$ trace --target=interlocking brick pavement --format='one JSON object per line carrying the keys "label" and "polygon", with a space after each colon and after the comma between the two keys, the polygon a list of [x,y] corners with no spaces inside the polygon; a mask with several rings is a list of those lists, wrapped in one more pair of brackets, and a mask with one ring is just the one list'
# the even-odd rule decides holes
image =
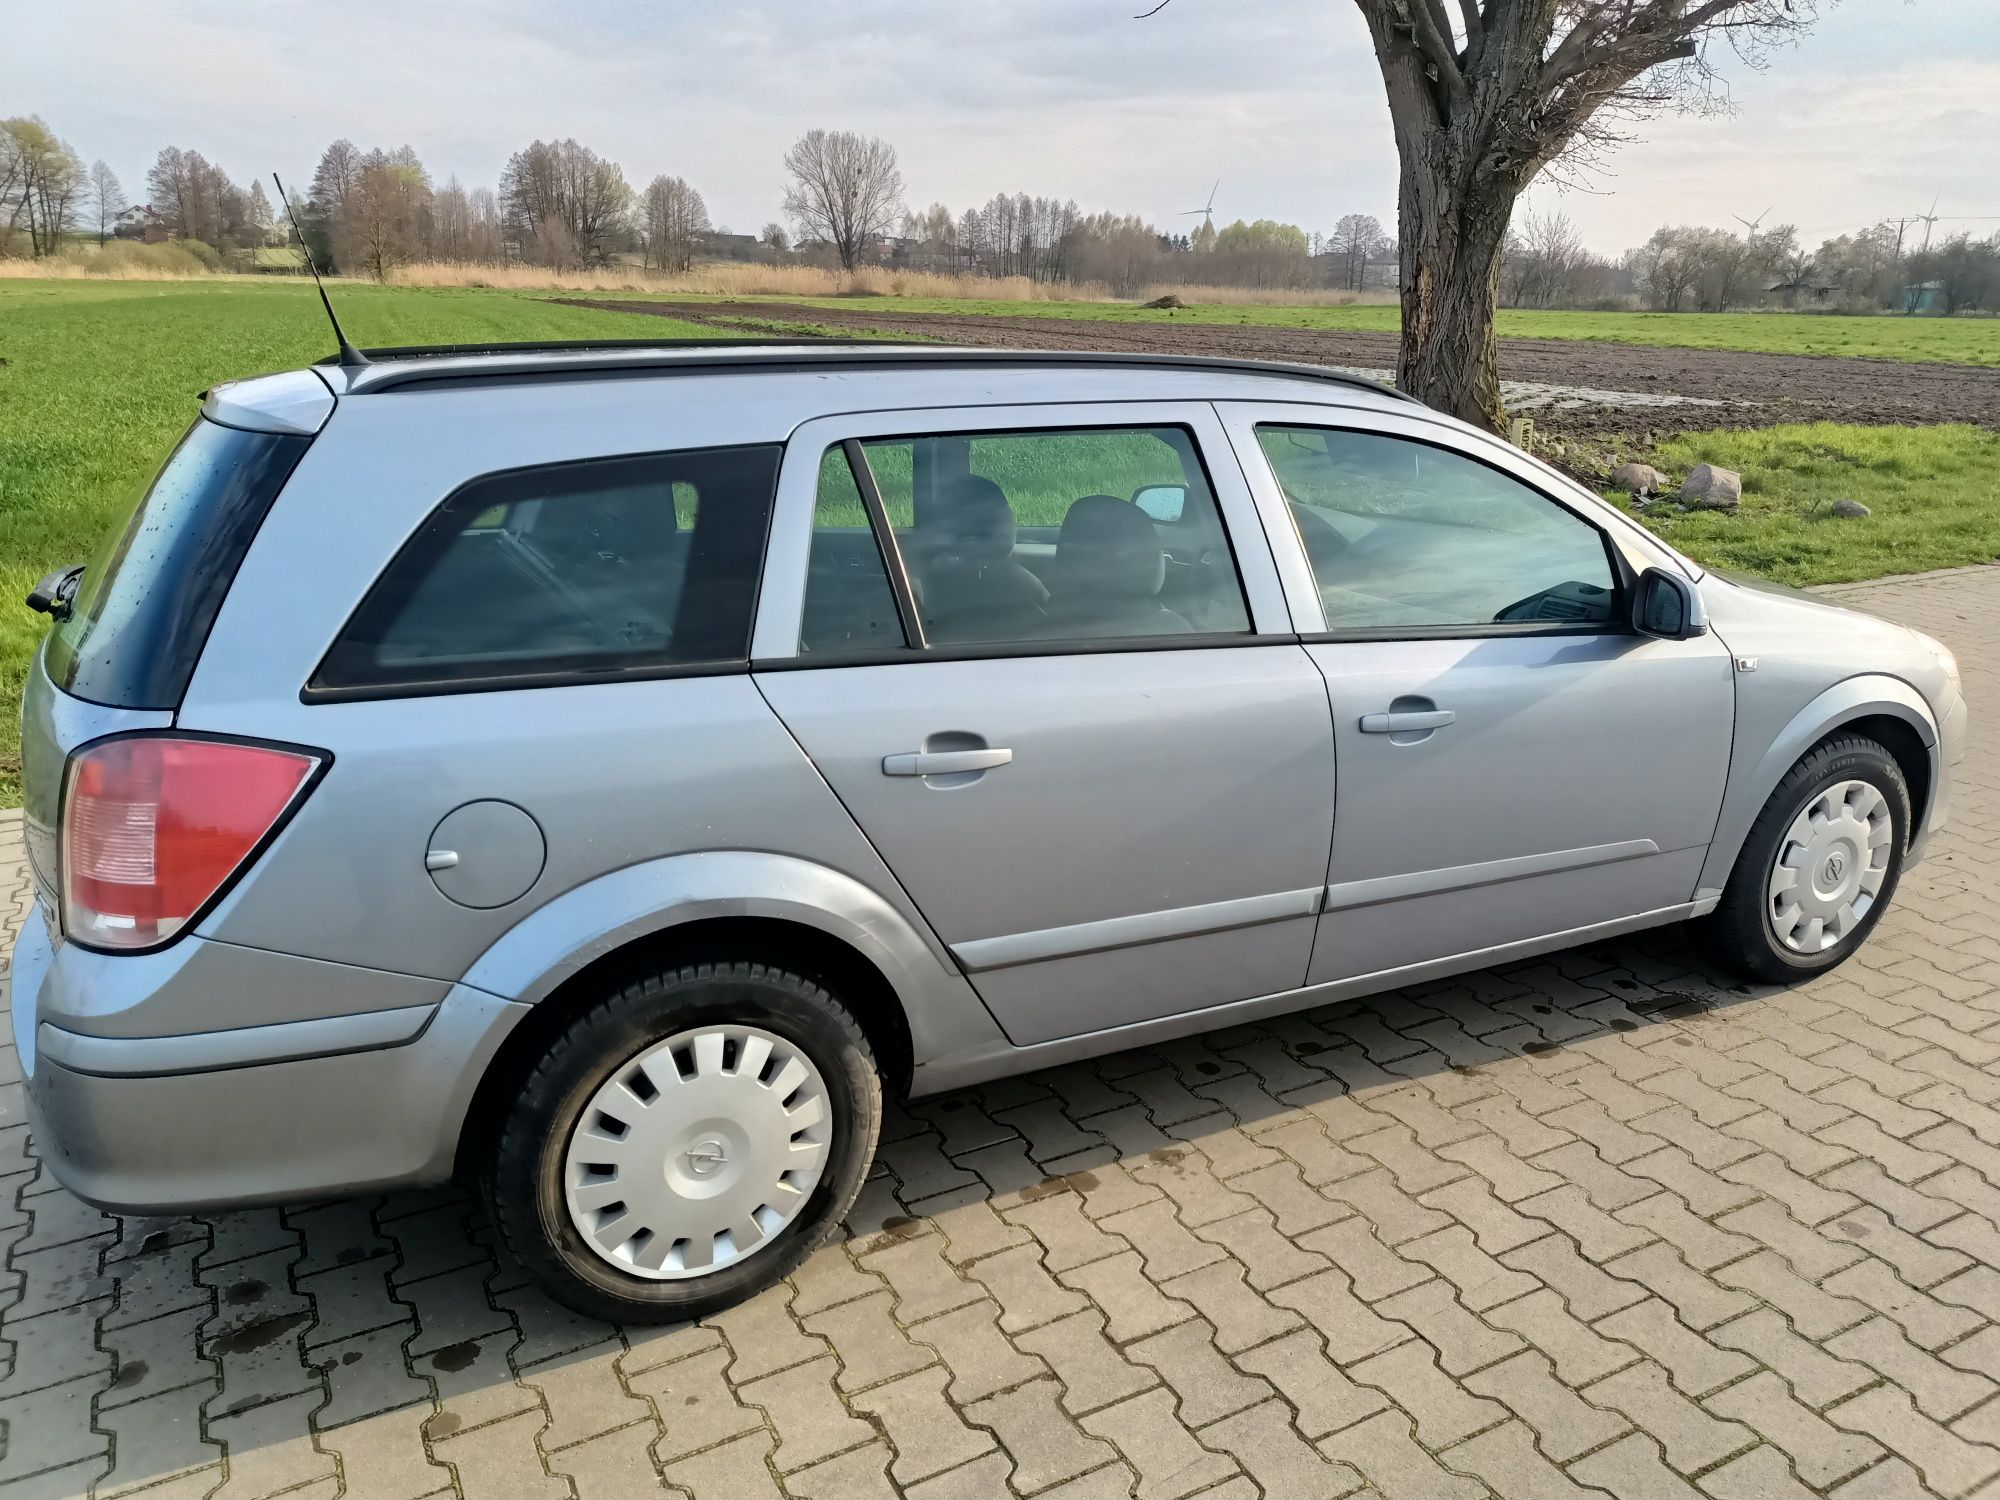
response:
{"label": "interlocking brick pavement", "polygon": [[[0,1057],[0,1496],[622,1496],[827,1497],[1314,1497],[1963,1495],[2000,1492],[2000,935],[1987,884],[2000,874],[2000,749],[1975,741],[1945,834],[1862,954],[1825,980],[1780,993],[1720,981],[1674,932],[1603,945],[967,1091],[890,1113],[879,1164],[844,1235],[773,1292],[700,1326],[616,1329],[580,1320],[538,1295],[467,1200],[447,1191],[188,1219],[112,1219],[69,1198],[36,1161],[11,1048]],[[1981,726],[2000,709],[2000,566],[1839,590],[1954,645]],[[17,815],[0,815],[0,929],[11,931],[29,903]]]}

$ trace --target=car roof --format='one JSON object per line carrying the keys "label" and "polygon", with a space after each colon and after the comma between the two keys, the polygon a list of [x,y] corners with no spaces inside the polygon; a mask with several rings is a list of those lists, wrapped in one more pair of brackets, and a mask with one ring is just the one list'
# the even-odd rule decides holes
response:
{"label": "car roof", "polygon": [[[869,398],[894,406],[930,406],[953,385],[976,383],[993,395],[1004,389],[1009,399],[1294,399],[1408,412],[1416,399],[1363,375],[1314,365],[1122,351],[1003,349],[815,339],[736,341],[600,341],[587,343],[426,346],[367,350],[365,363],[343,365],[333,358],[300,370],[220,384],[204,396],[209,417],[237,427],[310,434],[324,424],[337,399],[409,391],[467,391],[587,381],[724,380],[755,374],[867,385]],[[1062,386],[1060,394],[1042,390],[1044,381]]]}

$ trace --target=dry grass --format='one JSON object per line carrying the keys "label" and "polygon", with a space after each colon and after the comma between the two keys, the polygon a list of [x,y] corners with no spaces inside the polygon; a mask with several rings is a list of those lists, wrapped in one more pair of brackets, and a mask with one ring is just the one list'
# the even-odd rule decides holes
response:
{"label": "dry grass", "polygon": [[801,298],[861,296],[1020,301],[1109,299],[1108,289],[1096,284],[1045,285],[1021,277],[990,278],[867,267],[850,273],[814,267],[724,263],[701,265],[685,273],[672,274],[630,266],[564,271],[535,266],[419,262],[397,268],[389,278],[394,285],[459,286],[522,290],[630,291],[727,297],[759,296]]}
{"label": "dry grass", "polygon": [[1118,299],[1102,282],[1042,283],[1023,277],[998,278],[874,267],[845,272],[816,267],[721,263],[699,265],[687,273],[673,274],[626,266],[563,272],[535,266],[422,262],[400,267],[389,278],[397,285],[466,286],[527,290],[631,291],[727,297],[827,298],[859,296],[992,302],[1085,302],[1146,301],[1172,293],[1191,305],[1351,306],[1393,304],[1395,293],[1240,288],[1171,283],[1148,286],[1136,299]]}
{"label": "dry grass", "polygon": [[216,275],[198,256],[173,244],[145,245],[115,240],[107,245],[69,248],[57,256],[34,259],[15,257],[0,258],[0,279],[21,280],[137,280],[156,281],[206,279]]}
{"label": "dry grass", "polygon": [[[1103,283],[1039,283],[1024,277],[999,278],[870,267],[849,273],[817,267],[724,263],[700,265],[686,273],[672,274],[628,265],[560,271],[540,266],[432,261],[407,264],[392,271],[389,283],[402,286],[672,294],[696,296],[803,298],[858,297],[1015,302],[1120,302]],[[195,258],[170,245],[144,246],[116,243],[102,250],[92,247],[41,260],[0,259],[0,278],[154,280],[202,278],[210,275]],[[1396,299],[1390,293],[1237,288],[1164,283],[1147,287],[1135,302],[1172,294],[1191,305],[1343,306],[1388,304]]]}

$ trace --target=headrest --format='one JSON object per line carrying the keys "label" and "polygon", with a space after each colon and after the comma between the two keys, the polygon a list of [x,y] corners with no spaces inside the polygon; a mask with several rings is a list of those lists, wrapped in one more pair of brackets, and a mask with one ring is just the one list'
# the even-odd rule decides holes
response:
{"label": "headrest", "polygon": [[1165,556],[1152,520],[1131,501],[1108,495],[1092,495],[1078,499],[1067,511],[1058,538],[1057,559],[1062,579],[1062,594],[1145,599],[1157,596],[1165,580]]}
{"label": "headrest", "polygon": [[1010,556],[1016,541],[1016,519],[1002,489],[992,480],[969,475],[959,479],[941,499],[931,528],[937,556],[942,560],[951,559],[968,562],[986,562]]}

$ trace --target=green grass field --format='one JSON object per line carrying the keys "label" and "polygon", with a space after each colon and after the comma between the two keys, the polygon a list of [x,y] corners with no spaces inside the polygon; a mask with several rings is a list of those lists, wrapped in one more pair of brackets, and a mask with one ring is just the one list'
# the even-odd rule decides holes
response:
{"label": "green grass field", "polygon": [[[1704,564],[1743,570],[1794,585],[1845,582],[2000,559],[2000,433],[1963,425],[1914,429],[1810,424],[1756,430],[1706,432],[1669,438],[1647,459],[1675,479],[1696,463],[1708,462],[1736,470],[1744,476],[1744,501],[1734,513],[1649,508],[1644,522]],[[1828,515],[1832,501],[1845,498],[1863,502],[1873,514],[1861,520]]]}
{"label": "green grass field", "polygon": [[[303,365],[332,352],[331,336],[309,285],[301,282],[47,282],[0,280],[0,807],[18,803],[18,699],[26,663],[47,622],[20,604],[28,588],[51,567],[83,560],[148,480],[197,411],[197,395],[215,381]],[[346,284],[335,295],[350,336],[360,345],[604,337],[718,337],[714,331],[655,317],[557,306],[513,292],[384,288]]]}
{"label": "green grass field", "polygon": [[[2000,368],[2000,317],[1964,317],[1952,319],[1757,313],[1708,314],[1626,313],[1502,310],[1497,327],[1502,338],[1549,339],[1770,353],[1878,358],[1909,362],[1940,362]],[[622,300],[769,300],[791,306],[818,306],[850,312],[874,310],[901,313],[1080,319],[1119,322],[1344,330],[1393,331],[1399,326],[1399,308],[1381,305],[1334,307],[1212,304],[1169,313],[1121,303],[999,300],[978,301],[887,297],[716,299],[620,294]]]}

